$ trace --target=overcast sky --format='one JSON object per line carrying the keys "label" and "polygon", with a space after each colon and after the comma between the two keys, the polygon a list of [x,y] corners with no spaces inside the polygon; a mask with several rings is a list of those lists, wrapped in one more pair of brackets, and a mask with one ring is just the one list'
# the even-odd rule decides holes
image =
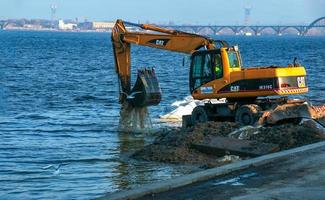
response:
{"label": "overcast sky", "polygon": [[50,4],[57,4],[57,18],[69,19],[73,19],[77,17],[81,20],[87,19],[90,20],[97,20],[114,21],[118,18],[135,22],[141,21],[142,22],[148,21],[156,23],[164,23],[172,21],[178,24],[188,23],[189,24],[244,24],[244,7],[251,7],[251,24],[296,24],[309,23],[315,19],[320,17],[325,16],[325,0],[162,0],[158,1],[152,0],[0,0],[0,19],[15,18],[37,18],[50,19]]}

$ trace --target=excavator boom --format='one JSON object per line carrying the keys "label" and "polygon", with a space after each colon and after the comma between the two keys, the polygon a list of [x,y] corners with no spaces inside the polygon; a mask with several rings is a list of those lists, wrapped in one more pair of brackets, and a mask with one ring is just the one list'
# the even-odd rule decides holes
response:
{"label": "excavator boom", "polygon": [[[116,72],[118,74],[120,82],[120,102],[123,103],[132,92],[131,87],[131,63],[130,52],[131,44],[133,44],[177,52],[181,53],[190,54],[201,48],[210,49],[216,49],[218,45],[223,46],[227,46],[227,43],[223,41],[216,41],[210,38],[195,34],[161,28],[153,25],[143,24],[136,24],[128,22],[124,22],[121,20],[117,20],[115,25],[112,30],[112,41],[115,60]],[[125,25],[129,25],[149,32],[128,31]]]}

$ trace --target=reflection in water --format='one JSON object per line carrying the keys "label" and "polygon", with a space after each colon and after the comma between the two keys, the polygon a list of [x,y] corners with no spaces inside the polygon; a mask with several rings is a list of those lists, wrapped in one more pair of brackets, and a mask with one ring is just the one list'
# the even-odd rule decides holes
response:
{"label": "reflection in water", "polygon": [[137,160],[130,158],[130,155],[137,150],[138,150],[151,143],[154,138],[155,137],[142,134],[135,134],[124,132],[119,132],[119,150],[120,160],[117,166],[114,168],[113,173],[118,175],[112,179],[117,186],[119,190],[133,188],[140,185],[168,179],[181,175],[185,173],[190,173],[199,170],[198,166],[182,165],[177,165],[162,163]]}
{"label": "reflection in water", "polygon": [[144,172],[146,168],[145,166],[137,165],[135,161],[130,160],[129,155],[133,152],[139,149],[144,147],[146,143],[143,135],[131,133],[129,132],[118,132],[120,144],[119,149],[121,160],[121,161],[114,172],[118,174],[118,179],[115,180],[117,180],[116,185],[118,185],[120,189],[124,189],[128,188],[135,183],[139,183],[140,182],[138,181],[143,182],[137,179],[140,179],[142,180],[146,177],[142,177],[144,176]]}

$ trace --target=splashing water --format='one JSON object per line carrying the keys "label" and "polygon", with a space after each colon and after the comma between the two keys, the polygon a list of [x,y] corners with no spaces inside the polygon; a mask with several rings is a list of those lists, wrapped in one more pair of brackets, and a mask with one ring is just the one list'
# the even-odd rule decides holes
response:
{"label": "splashing water", "polygon": [[123,103],[121,107],[120,113],[119,130],[125,132],[139,132],[141,133],[150,131],[152,128],[152,124],[150,116],[147,107],[135,107],[128,103]]}

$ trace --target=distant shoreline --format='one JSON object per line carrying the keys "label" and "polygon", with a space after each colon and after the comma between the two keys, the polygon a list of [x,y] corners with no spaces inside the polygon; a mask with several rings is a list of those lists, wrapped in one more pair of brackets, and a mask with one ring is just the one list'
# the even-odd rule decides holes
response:
{"label": "distant shoreline", "polygon": [[16,28],[12,28],[8,29],[6,28],[4,29],[0,29],[0,31],[26,31],[43,32],[63,32],[80,33],[111,33],[111,31],[105,30],[66,30],[50,29],[32,29]]}
{"label": "distant shoreline", "polygon": [[[24,31],[29,32],[27,31],[34,32],[51,32],[56,33],[54,32],[61,33],[111,33],[111,30],[103,30],[105,29],[97,30],[68,30],[50,29],[37,29],[19,28],[3,28],[5,29],[0,29],[0,31]],[[249,36],[242,34],[238,35],[234,34],[220,34],[218,35],[212,35],[215,36],[234,36],[253,37],[262,37],[269,36],[286,37],[290,36],[303,37],[324,37],[325,35],[325,34],[311,34],[302,36],[293,34],[285,34],[281,35],[273,34],[252,35],[247,35]]]}

